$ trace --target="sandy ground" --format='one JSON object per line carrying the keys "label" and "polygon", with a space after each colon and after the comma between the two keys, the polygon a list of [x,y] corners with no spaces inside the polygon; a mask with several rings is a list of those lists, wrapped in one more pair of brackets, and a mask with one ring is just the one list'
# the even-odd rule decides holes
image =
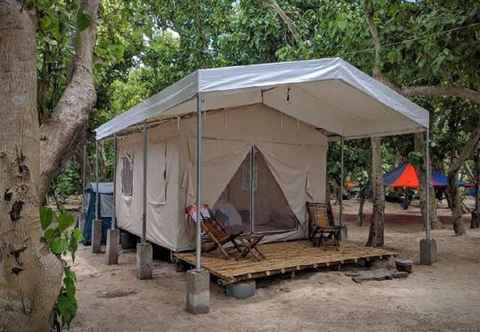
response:
{"label": "sandy ground", "polygon": [[[433,231],[439,250],[439,261],[432,266],[414,265],[414,273],[407,278],[387,281],[374,281],[357,284],[342,271],[301,273],[294,279],[283,277],[260,282],[257,286],[257,296],[246,300],[238,300],[225,297],[221,288],[211,283],[211,311],[208,315],[194,316],[184,312],[185,274],[177,272],[172,264],[155,261],[154,280],[140,281],[135,278],[135,252],[122,252],[119,266],[108,266],[104,264],[104,255],[91,253],[89,247],[81,247],[73,269],[77,272],[79,310],[71,328],[75,331],[310,331],[480,331],[480,229],[469,230],[466,236],[454,237],[452,229],[448,228]],[[385,237],[386,247],[396,250],[400,257],[410,258],[417,262],[419,241],[424,236],[418,210],[414,207],[406,211],[400,210],[397,205],[388,204]],[[369,226],[360,227],[349,221],[349,240],[362,244],[366,242]],[[355,214],[356,202],[346,202],[346,213]],[[447,216],[449,212],[441,211],[440,215]],[[355,219],[353,215],[346,218],[351,221]]]}

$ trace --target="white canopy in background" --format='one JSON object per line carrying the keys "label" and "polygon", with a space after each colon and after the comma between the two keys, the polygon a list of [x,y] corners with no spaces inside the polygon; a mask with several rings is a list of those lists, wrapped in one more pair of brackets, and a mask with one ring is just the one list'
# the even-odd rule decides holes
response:
{"label": "white canopy in background", "polygon": [[130,127],[148,121],[172,118],[196,112],[196,95],[200,93],[204,98],[203,111],[262,103],[292,117],[333,134],[351,138],[401,134],[422,131],[428,127],[429,119],[428,112],[391,89],[340,58],[326,58],[324,59],[205,69],[198,70],[96,129],[96,140],[101,140]]}

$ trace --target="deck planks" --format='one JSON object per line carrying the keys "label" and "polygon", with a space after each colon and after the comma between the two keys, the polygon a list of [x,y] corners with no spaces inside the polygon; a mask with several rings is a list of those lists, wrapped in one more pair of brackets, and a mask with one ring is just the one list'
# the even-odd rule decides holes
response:
{"label": "deck planks", "polygon": [[[379,248],[363,247],[350,243],[344,243],[343,247],[339,250],[334,247],[313,247],[308,240],[296,241],[271,243],[258,246],[267,258],[261,261],[257,261],[250,257],[236,261],[235,259],[226,260],[215,252],[204,255],[202,255],[202,267],[206,269],[212,274],[219,278],[220,283],[224,284],[228,284],[244,280],[257,278],[266,276],[311,268],[316,268],[324,266],[331,266],[349,263],[356,263],[360,259],[381,259],[396,255],[393,252]],[[194,253],[176,253],[175,256],[180,260],[192,265],[195,265],[195,257]]]}

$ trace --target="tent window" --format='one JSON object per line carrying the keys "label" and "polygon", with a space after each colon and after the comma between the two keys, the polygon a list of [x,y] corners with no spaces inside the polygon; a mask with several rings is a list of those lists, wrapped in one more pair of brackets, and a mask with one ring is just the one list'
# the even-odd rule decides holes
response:
{"label": "tent window", "polygon": [[149,158],[147,175],[149,179],[148,186],[149,197],[148,198],[149,202],[156,205],[162,205],[166,204],[167,198],[168,175],[168,171],[167,167],[168,163],[167,154],[168,146],[167,142],[155,142],[149,145]]}
{"label": "tent window", "polygon": [[122,194],[126,195],[127,196],[132,196],[133,194],[133,171],[134,161],[133,157],[129,154],[127,154],[127,155],[121,158],[122,163],[121,178]]}

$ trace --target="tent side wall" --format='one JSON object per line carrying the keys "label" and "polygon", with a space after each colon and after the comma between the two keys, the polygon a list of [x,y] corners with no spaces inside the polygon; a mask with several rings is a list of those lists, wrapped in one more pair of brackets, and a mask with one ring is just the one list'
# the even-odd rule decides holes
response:
{"label": "tent side wall", "polygon": [[[254,144],[265,158],[267,164],[299,222],[297,230],[286,233],[267,235],[264,240],[269,241],[303,238],[307,235],[305,202],[308,201],[325,202],[326,160],[328,145],[328,140],[322,133],[311,126],[285,115],[262,104],[208,112],[203,116],[204,132],[202,151],[202,200],[212,208],[238,169]],[[182,120],[180,166],[182,177],[181,197],[180,206],[184,207],[195,203],[196,116]],[[187,235],[194,233],[194,228],[184,219],[179,219],[180,227],[185,230]],[[178,241],[188,243],[188,236]],[[193,248],[194,245],[191,241],[189,247]]]}
{"label": "tent side wall", "polygon": [[[146,234],[147,240],[167,248],[175,250],[179,247],[177,241],[177,223],[179,216],[179,155],[179,130],[174,122],[170,122],[148,129],[147,180],[147,229]],[[117,183],[116,207],[118,227],[138,236],[142,235],[143,195],[143,133],[136,133],[119,138],[118,146]],[[131,165],[133,183],[131,196],[123,191],[122,186],[128,187],[128,179],[130,175],[124,169],[127,165]]]}

